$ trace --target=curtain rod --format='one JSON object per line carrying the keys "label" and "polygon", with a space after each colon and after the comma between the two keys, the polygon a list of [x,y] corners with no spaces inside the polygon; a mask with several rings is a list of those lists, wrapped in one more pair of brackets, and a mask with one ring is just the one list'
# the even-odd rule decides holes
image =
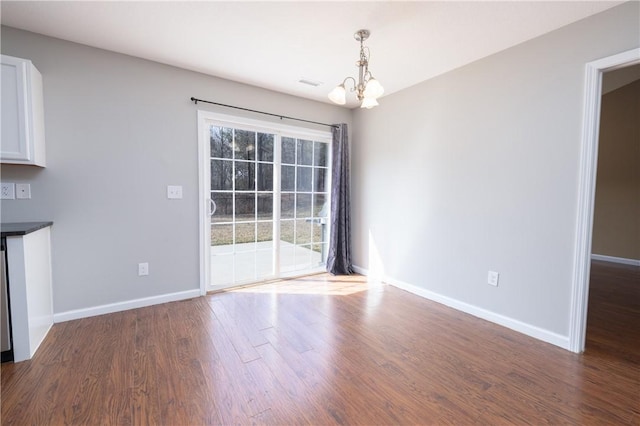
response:
{"label": "curtain rod", "polygon": [[277,117],[281,119],[286,119],[315,124],[320,125],[337,128],[339,126],[332,124],[330,124],[308,120],[292,117],[277,114],[256,110],[246,108],[234,106],[226,104],[214,102],[191,97],[190,100],[194,102],[196,105],[200,102],[221,106],[246,111],[267,115]]}

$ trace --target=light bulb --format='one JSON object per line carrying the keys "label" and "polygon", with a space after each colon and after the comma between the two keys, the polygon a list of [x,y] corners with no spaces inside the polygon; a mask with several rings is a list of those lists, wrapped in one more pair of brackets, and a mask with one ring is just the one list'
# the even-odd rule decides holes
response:
{"label": "light bulb", "polygon": [[333,102],[339,105],[343,105],[346,104],[346,92],[345,88],[343,84],[336,86],[328,95],[328,98]]}
{"label": "light bulb", "polygon": [[375,78],[370,78],[367,83],[364,92],[364,96],[376,99],[381,96],[384,92],[384,88],[382,86]]}
{"label": "light bulb", "polygon": [[379,104],[375,98],[371,97],[365,97],[362,102],[361,107],[362,108],[370,109],[371,108],[375,106],[379,105]]}

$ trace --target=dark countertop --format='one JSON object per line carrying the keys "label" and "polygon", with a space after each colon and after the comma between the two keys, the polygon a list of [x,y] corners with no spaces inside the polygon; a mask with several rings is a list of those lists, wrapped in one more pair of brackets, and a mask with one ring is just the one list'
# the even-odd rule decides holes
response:
{"label": "dark countertop", "polygon": [[1,223],[0,225],[1,237],[16,236],[22,236],[33,232],[46,227],[53,225],[53,222],[49,221],[47,222],[33,222],[11,223]]}

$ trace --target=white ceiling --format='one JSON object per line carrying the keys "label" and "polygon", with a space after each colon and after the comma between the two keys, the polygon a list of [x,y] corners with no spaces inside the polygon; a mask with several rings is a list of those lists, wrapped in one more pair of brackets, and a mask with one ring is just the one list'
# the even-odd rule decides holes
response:
{"label": "white ceiling", "polygon": [[[475,1],[424,1],[420,2],[380,1],[326,2],[168,1],[107,2],[97,1],[1,1],[1,24],[75,42],[147,59],[319,101],[328,102],[327,93],[347,76],[355,76],[359,46],[352,34],[360,28],[370,29],[372,35],[366,43],[371,51],[370,70],[385,88],[385,94],[390,94],[614,6],[623,1],[515,1],[497,2]],[[312,87],[298,82],[301,78],[323,82],[319,87]],[[347,106],[356,106],[353,95]]]}

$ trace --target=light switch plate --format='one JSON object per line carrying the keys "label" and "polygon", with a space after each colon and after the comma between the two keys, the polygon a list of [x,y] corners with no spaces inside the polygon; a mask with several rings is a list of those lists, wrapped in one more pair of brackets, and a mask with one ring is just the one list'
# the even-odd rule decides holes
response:
{"label": "light switch plate", "polygon": [[1,183],[0,199],[15,199],[15,184],[13,183]]}
{"label": "light switch plate", "polygon": [[30,184],[26,183],[22,183],[24,184],[16,184],[16,198],[19,199],[30,199],[31,195]]}
{"label": "light switch plate", "polygon": [[495,286],[497,287],[498,286],[499,278],[499,273],[494,271],[489,271],[487,281],[489,285]]}
{"label": "light switch plate", "polygon": [[167,188],[167,198],[170,199],[182,199],[182,186],[174,185],[169,185]]}

